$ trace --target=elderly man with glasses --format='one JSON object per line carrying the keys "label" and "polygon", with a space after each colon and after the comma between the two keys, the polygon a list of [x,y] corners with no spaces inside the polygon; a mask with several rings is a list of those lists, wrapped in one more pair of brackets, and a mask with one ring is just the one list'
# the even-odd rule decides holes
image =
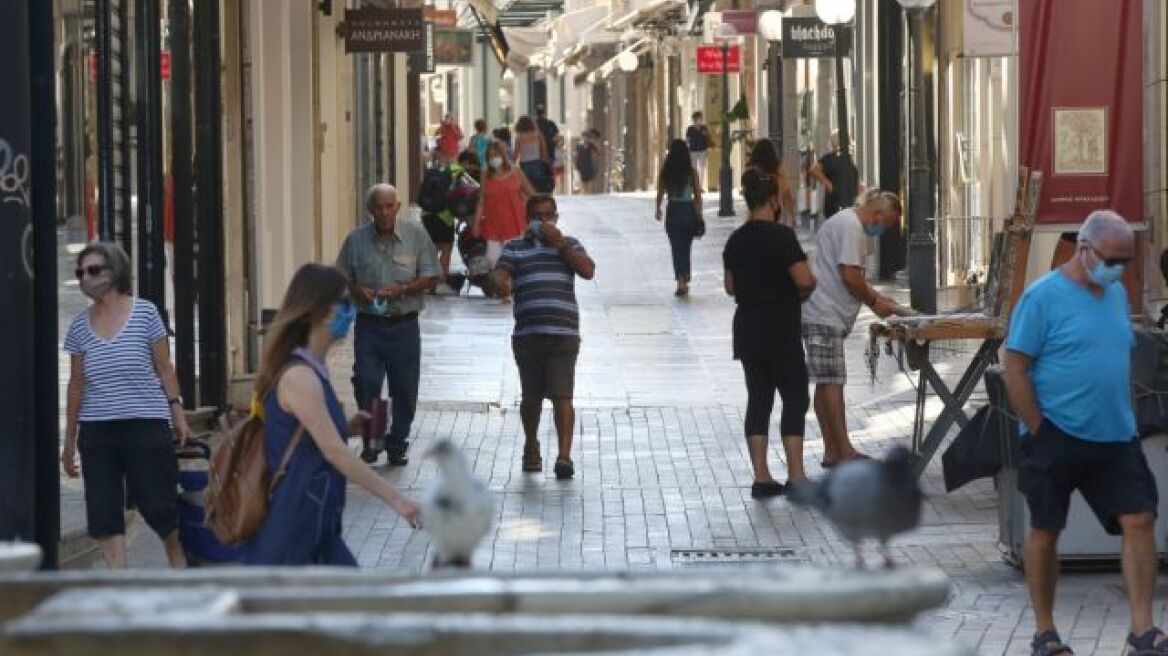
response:
{"label": "elderly man with glasses", "polygon": [[1076,253],[1065,263],[1028,286],[1012,316],[1006,347],[1005,379],[1012,408],[1021,419],[1023,436],[1018,486],[1028,501],[1031,523],[1024,553],[1025,573],[1036,622],[1032,653],[1039,656],[1074,653],[1060,639],[1052,617],[1058,568],[1057,540],[1066,523],[1072,493],[1078,489],[1108,533],[1123,536],[1122,566],[1132,621],[1125,653],[1168,654],[1168,637],[1153,624],[1152,602],[1158,563],[1153,527],[1158,501],[1157,487],[1138,440],[1131,399],[1130,360],[1135,338],[1129,316],[1128,295],[1120,281],[1134,253],[1134,238],[1128,222],[1110,210],[1091,213],[1078,233]]}

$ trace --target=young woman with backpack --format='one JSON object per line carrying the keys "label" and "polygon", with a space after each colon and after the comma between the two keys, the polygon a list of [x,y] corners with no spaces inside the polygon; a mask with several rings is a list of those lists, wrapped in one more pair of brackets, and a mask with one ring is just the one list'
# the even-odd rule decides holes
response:
{"label": "young woman with backpack", "polygon": [[348,278],[337,268],[310,262],[301,267],[292,278],[280,309],[266,336],[266,344],[256,381],[249,425],[242,430],[262,430],[268,477],[275,479],[262,523],[244,545],[243,563],[251,565],[356,565],[356,560],[341,537],[346,481],[352,481],[386,503],[412,526],[417,527],[421,508],[359,459],[347,446],[345,435],[358,434],[369,415],[362,412],[347,421],[324,364],[330,348],[348,334],[357,311],[348,297]]}

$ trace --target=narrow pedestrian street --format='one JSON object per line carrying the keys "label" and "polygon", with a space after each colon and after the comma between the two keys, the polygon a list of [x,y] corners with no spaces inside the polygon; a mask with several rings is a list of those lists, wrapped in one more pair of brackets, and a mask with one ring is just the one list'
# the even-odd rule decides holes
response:
{"label": "narrow pedestrian street", "polygon": [[[577,381],[576,479],[559,483],[550,472],[523,475],[520,470],[522,436],[518,416],[518,378],[510,352],[511,306],[477,296],[429,297],[423,319],[423,369],[420,407],[407,468],[377,467],[396,484],[418,496],[432,482],[436,469],[421,456],[432,441],[449,437],[466,452],[476,475],[486,481],[499,502],[495,530],[475,554],[474,567],[499,571],[570,569],[671,569],[701,564],[725,567],[728,574],[749,563],[807,563],[852,567],[852,550],[815,517],[780,498],[762,503],[749,498],[749,466],[742,431],[745,391],[739,366],[731,359],[730,330],[733,302],[722,290],[720,248],[742,217],[718,218],[712,201],[705,208],[709,233],[695,244],[691,297],[674,298],[667,239],[652,213],[650,195],[634,194],[561,198],[561,224],[566,233],[578,237],[597,261],[596,280],[578,283],[583,339]],[[1027,654],[1031,625],[1021,573],[1004,562],[997,543],[996,495],[990,480],[978,481],[948,495],[944,491],[938,455],[922,479],[928,497],[923,527],[894,543],[897,562],[940,567],[954,579],[956,593],[947,607],[917,620],[923,630],[978,646],[978,654]],[[854,443],[875,456],[895,444],[906,444],[912,427],[914,388],[891,356],[882,356],[873,382],[866,366],[866,325],[874,318],[866,309],[848,343],[848,421]],[[1117,653],[1126,632],[1127,614],[1119,573],[1065,575],[1059,593],[1058,622],[1080,653]],[[364,492],[350,486],[344,533],[362,567],[403,572],[423,571],[428,562],[428,539]],[[159,541],[138,522],[132,530],[131,567],[163,566]],[[338,390],[351,408],[351,351],[347,344],[336,350],[330,364]],[[808,414],[805,460],[811,476],[819,475],[822,449],[813,413]],[[70,483],[64,504],[66,530],[85,525],[75,485]],[[550,408],[546,408],[541,428],[545,464],[554,456]],[[948,380],[959,374],[964,362],[956,351],[938,368]],[[772,442],[770,461],[781,478],[781,447]],[[1157,602],[1158,619],[1165,614],[1162,592]],[[975,394],[969,408],[984,403],[984,395]],[[803,231],[800,239],[810,248],[811,235]],[[881,288],[897,296],[904,289]]]}

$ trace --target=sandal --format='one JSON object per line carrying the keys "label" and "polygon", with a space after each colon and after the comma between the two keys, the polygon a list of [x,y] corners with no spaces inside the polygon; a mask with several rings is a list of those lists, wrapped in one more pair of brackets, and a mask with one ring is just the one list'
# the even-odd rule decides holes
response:
{"label": "sandal", "polygon": [[537,440],[534,444],[525,444],[524,451],[522,458],[522,472],[537,473],[542,471],[542,458],[540,452],[540,445]]}
{"label": "sandal", "polygon": [[1031,644],[1031,656],[1073,656],[1074,652],[1071,648],[1062,642],[1056,630],[1052,629],[1034,637]]}
{"label": "sandal", "polygon": [[574,475],[574,466],[572,461],[567,458],[557,458],[554,468],[554,473],[557,480],[565,480],[572,479]]}
{"label": "sandal", "polygon": [[839,461],[831,462],[824,460],[820,462],[821,468],[826,469],[830,469],[839,464],[851,460],[868,460],[873,459],[868,454],[857,452],[852,456]]}
{"label": "sandal", "polygon": [[1129,634],[1125,646],[1124,656],[1156,656],[1168,654],[1168,636],[1160,628],[1154,627],[1139,636]]}

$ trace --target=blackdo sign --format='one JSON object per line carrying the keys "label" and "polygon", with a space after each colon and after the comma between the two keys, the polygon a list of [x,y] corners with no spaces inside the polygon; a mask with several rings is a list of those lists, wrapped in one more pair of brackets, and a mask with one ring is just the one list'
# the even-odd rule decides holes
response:
{"label": "blackdo sign", "polygon": [[[784,17],[782,24],[782,57],[787,58],[807,58],[834,57],[836,48],[835,28],[824,23],[815,17]],[[840,26],[841,55],[846,56],[850,53],[851,33],[851,26]]]}

